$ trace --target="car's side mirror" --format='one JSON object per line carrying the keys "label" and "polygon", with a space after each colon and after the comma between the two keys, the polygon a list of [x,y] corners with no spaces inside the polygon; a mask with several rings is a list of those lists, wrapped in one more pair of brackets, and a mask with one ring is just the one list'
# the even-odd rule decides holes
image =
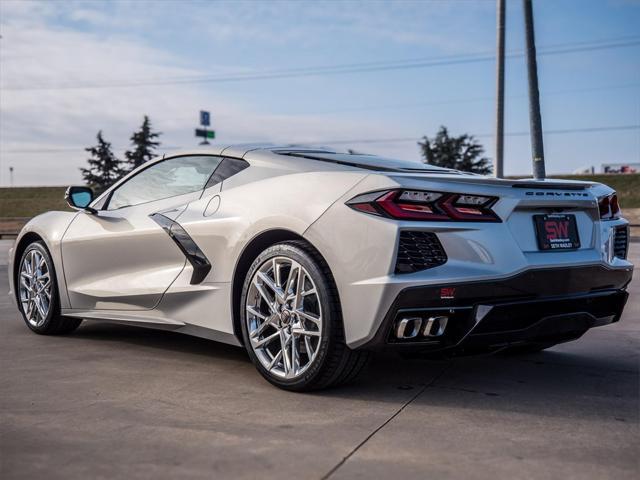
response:
{"label": "car's side mirror", "polygon": [[77,210],[84,210],[94,214],[98,212],[89,206],[93,199],[93,192],[91,188],[83,186],[69,186],[65,193],[65,200],[70,207]]}

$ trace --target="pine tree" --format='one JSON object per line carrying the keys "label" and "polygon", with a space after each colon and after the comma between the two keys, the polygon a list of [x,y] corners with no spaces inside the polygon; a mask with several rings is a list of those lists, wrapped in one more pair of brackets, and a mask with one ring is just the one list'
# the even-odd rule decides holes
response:
{"label": "pine tree", "polygon": [[153,132],[149,118],[145,114],[144,119],[139,131],[133,133],[130,139],[134,148],[132,151],[126,151],[125,155],[128,171],[132,170],[155,157],[155,148],[161,143],[155,140],[162,134],[158,132]]}
{"label": "pine tree", "polygon": [[423,142],[418,142],[425,163],[437,166],[475,173],[482,174],[490,174],[492,170],[492,166],[488,158],[482,156],[484,152],[484,148],[472,135],[466,134],[456,137],[450,136],[446,127],[441,126],[433,141],[424,135]]}
{"label": "pine tree", "polygon": [[99,194],[108,188],[120,178],[124,173],[121,167],[122,162],[116,158],[111,149],[111,143],[104,140],[102,135],[102,131],[98,131],[97,138],[98,144],[94,146],[84,149],[92,155],[88,160],[89,168],[81,168],[82,175],[85,182]]}

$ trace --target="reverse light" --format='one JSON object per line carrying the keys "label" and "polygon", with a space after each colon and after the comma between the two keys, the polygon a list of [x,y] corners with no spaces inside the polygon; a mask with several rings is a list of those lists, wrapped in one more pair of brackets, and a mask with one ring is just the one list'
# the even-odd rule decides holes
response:
{"label": "reverse light", "polygon": [[399,190],[378,191],[359,195],[348,201],[347,205],[356,210],[370,214],[404,220],[431,221],[479,221],[500,222],[500,219],[491,208],[499,198],[487,196],[403,189]]}
{"label": "reverse light", "polygon": [[599,211],[601,220],[612,220],[616,219],[620,217],[620,209],[617,194],[615,193],[610,195],[601,197],[598,199]]}

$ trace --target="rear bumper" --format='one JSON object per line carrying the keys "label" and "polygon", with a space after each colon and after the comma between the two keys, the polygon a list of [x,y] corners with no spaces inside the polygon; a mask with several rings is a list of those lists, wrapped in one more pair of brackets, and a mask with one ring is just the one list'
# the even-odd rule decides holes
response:
{"label": "rear bumper", "polygon": [[[456,283],[444,285],[413,287],[402,290],[396,298],[373,338],[361,347],[370,349],[397,348],[425,352],[441,352],[470,353],[498,350],[507,346],[525,344],[551,344],[576,339],[592,327],[609,324],[619,320],[628,296],[625,290],[632,277],[632,270],[612,269],[602,266],[586,266],[567,268],[533,269],[509,278],[495,281]],[[397,338],[397,323],[404,318],[419,319],[426,325],[429,318],[447,317],[447,327],[440,337],[429,337],[421,332],[411,338]]]}

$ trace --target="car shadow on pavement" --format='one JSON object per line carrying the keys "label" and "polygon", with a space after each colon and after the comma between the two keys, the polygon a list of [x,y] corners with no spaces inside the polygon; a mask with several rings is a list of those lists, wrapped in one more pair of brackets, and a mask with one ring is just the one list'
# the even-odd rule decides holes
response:
{"label": "car shadow on pavement", "polygon": [[376,385],[381,388],[387,385],[416,392],[415,404],[433,408],[459,408],[463,410],[486,411],[491,414],[522,414],[535,416],[571,418],[578,415],[580,419],[607,420],[638,424],[639,375],[637,353],[630,352],[611,357],[585,352],[561,351],[566,346],[557,346],[558,350],[518,356],[493,355],[489,356],[455,358],[444,364],[426,360],[378,359],[357,385],[319,393],[323,395],[350,398],[366,392],[367,398],[376,399]]}
{"label": "car shadow on pavement", "polygon": [[200,356],[206,356],[214,358],[235,359],[245,359],[249,363],[249,358],[242,348],[202,338],[182,334],[175,332],[97,321],[84,321],[80,328],[74,332],[71,336],[99,342],[116,342],[169,352]]}
{"label": "car shadow on pavement", "polygon": [[[586,338],[580,343],[562,345],[541,353],[516,356],[490,355],[437,360],[404,359],[393,353],[377,354],[366,371],[353,384],[304,395],[328,398],[377,402],[401,402],[413,399],[417,405],[441,406],[524,413],[533,415],[570,417],[578,412],[585,417],[602,417],[602,402],[614,400],[619,407],[610,412],[611,419],[623,422],[637,422],[638,382],[638,356],[635,342],[627,342],[629,347],[612,351],[606,349],[592,350]],[[276,388],[267,384],[254,369],[245,351],[241,348],[176,333],[97,322],[86,322],[72,337],[93,342],[118,342],[124,346],[143,347],[147,355],[157,356],[159,360],[197,360],[200,369],[205,372],[212,368],[224,368],[229,361],[239,373],[237,381],[258,388]]]}

